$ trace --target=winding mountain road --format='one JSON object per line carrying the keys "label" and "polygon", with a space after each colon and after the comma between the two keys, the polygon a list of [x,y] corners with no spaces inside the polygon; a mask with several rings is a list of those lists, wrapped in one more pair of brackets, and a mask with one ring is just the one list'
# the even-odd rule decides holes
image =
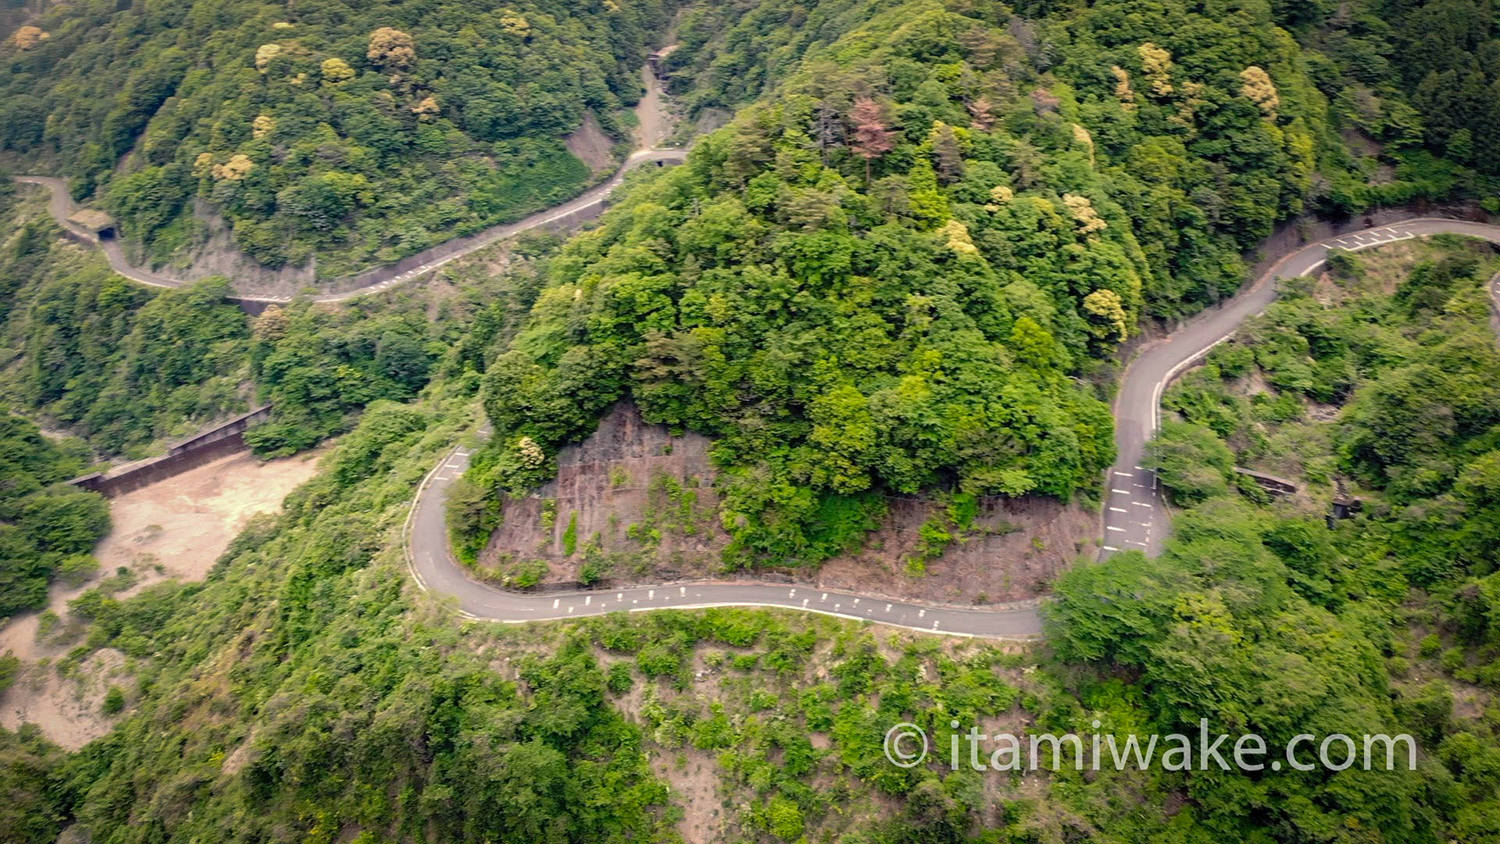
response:
{"label": "winding mountain road", "polygon": [[[1043,632],[1037,601],[979,608],[929,604],[823,589],[813,585],[758,582],[697,582],[608,590],[531,593],[512,592],[473,579],[451,554],[446,531],[445,504],[451,483],[466,469],[471,453],[460,446],[447,454],[420,484],[405,526],[406,551],[411,574],[422,589],[452,601],[459,613],[469,618],[514,623],[596,616],[604,613],[733,606],[776,607],[813,612],[946,635],[1006,639],[1032,639]],[[1169,337],[1145,348],[1126,368],[1115,403],[1117,460],[1107,476],[1100,558],[1135,548],[1155,557],[1167,534],[1168,516],[1155,476],[1140,465],[1146,444],[1157,428],[1162,390],[1177,374],[1231,334],[1242,321],[1263,311],[1276,297],[1277,280],[1310,273],[1323,264],[1331,247],[1354,251],[1440,232],[1465,235],[1500,243],[1500,226],[1440,218],[1417,218],[1346,233],[1289,251],[1239,294],[1189,320]],[[488,245],[532,229],[596,212],[635,166],[684,160],[686,150],[653,148],[657,133],[647,128],[639,139],[644,148],[632,154],[609,180],[563,204],[520,220],[440,244],[396,263],[333,282],[329,286],[345,289],[312,295],[313,301],[338,302],[399,286]],[[131,265],[115,240],[100,240],[66,220],[75,209],[62,179],[23,175],[16,180],[50,190],[49,213],[75,237],[99,247],[114,271],[141,284],[175,288],[188,282]],[[660,92],[648,71],[642,108],[662,109]],[[1500,278],[1491,281],[1496,330],[1500,333]],[[268,304],[288,302],[290,297],[234,296],[237,301]],[[646,115],[642,127],[659,126],[658,115]]]}
{"label": "winding mountain road", "polygon": [[[1244,320],[1265,311],[1277,294],[1276,280],[1304,275],[1321,268],[1331,248],[1356,251],[1422,236],[1445,233],[1465,235],[1500,244],[1500,226],[1440,218],[1415,218],[1382,226],[1353,231],[1305,246],[1282,257],[1250,286],[1214,308],[1195,316],[1165,340],[1150,346],[1133,359],[1125,371],[1114,406],[1117,458],[1107,477],[1101,559],[1123,550],[1142,550],[1150,556],[1160,553],[1169,523],[1165,503],[1153,473],[1141,467],[1145,446],[1155,433],[1159,421],[1161,393],[1175,376],[1233,333]],[[1500,291],[1492,283],[1491,294],[1500,304]]]}
{"label": "winding mountain road", "polygon": [[[814,585],[755,582],[694,582],[619,589],[536,593],[512,592],[476,580],[453,558],[446,535],[445,504],[450,485],[466,469],[472,452],[462,446],[446,454],[420,485],[406,524],[406,550],[411,573],[422,589],[454,601],[458,613],[468,618],[515,623],[597,616],[605,613],[734,606],[772,607],[807,611],[945,635],[997,639],[1030,639],[1043,632],[1037,601],[981,609],[921,603],[822,589]],[[1146,348],[1125,370],[1115,405],[1117,460],[1108,477],[1101,558],[1132,547],[1156,556],[1166,533],[1167,516],[1153,473],[1139,467],[1146,443],[1157,429],[1161,392],[1174,376],[1232,334],[1242,321],[1263,311],[1276,298],[1277,280],[1311,273],[1323,264],[1331,247],[1354,251],[1441,232],[1466,235],[1500,243],[1500,226],[1436,218],[1419,218],[1349,233],[1304,246],[1282,257],[1251,285],[1213,309],[1197,315],[1169,337]],[[1500,279],[1492,281],[1491,294],[1500,310]]]}
{"label": "winding mountain road", "polygon": [[457,609],[464,617],[514,623],[601,615],[610,612],[738,606],[775,607],[806,610],[858,620],[871,620],[922,631],[991,638],[1026,638],[1040,631],[1034,603],[995,609],[969,609],[902,602],[881,597],[826,590],[803,584],[692,582],[649,587],[546,593],[517,593],[477,581],[454,559],[448,542],[445,504],[449,487],[466,469],[472,452],[461,447],[449,452],[421,483],[406,525],[407,557],[413,576],[424,590],[455,599]]}
{"label": "winding mountain road", "polygon": [[[630,170],[649,163],[680,162],[686,157],[686,149],[641,149],[629,156],[611,178],[569,201],[515,222],[491,227],[471,235],[446,241],[389,266],[374,269],[348,278],[329,282],[327,286],[348,288],[339,292],[326,292],[306,297],[315,302],[339,302],[383,291],[404,284],[482,248],[530,230],[582,216],[602,207]],[[66,219],[76,210],[63,179],[28,175],[15,177],[18,182],[45,187],[50,193],[49,212],[56,221],[76,237],[99,248],[114,271],[127,278],[148,286],[167,288],[181,287],[192,281],[167,276],[132,264],[124,254],[120,242],[114,239],[101,240]],[[285,304],[295,297],[237,294],[229,297],[233,301],[268,304]]]}
{"label": "winding mountain road", "polygon": [[[636,138],[641,147],[628,156],[611,178],[568,201],[514,222],[489,227],[473,234],[445,241],[390,265],[375,268],[344,278],[323,282],[331,290],[306,297],[315,302],[338,302],[388,290],[431,272],[474,251],[537,228],[582,218],[601,209],[629,171],[647,164],[679,163],[686,159],[687,149],[656,147],[668,122],[665,101],[658,82],[647,67],[641,71],[646,93],[637,107],[637,116],[643,128]],[[67,219],[77,210],[63,179],[45,176],[25,175],[15,177],[16,182],[43,187],[50,192],[48,211],[55,221],[76,239],[99,248],[113,271],[139,284],[171,289],[189,284],[193,281],[168,276],[131,264],[117,239],[101,239]],[[262,304],[285,304],[295,297],[237,294],[229,297],[233,301]]]}

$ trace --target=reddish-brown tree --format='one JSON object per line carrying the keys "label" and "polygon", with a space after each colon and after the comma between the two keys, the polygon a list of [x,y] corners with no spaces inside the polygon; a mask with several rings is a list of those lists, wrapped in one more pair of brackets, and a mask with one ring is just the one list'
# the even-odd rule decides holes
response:
{"label": "reddish-brown tree", "polygon": [[871,176],[871,162],[894,148],[894,133],[889,130],[885,124],[880,106],[871,98],[858,98],[850,115],[855,125],[854,137],[851,146],[855,153],[866,160],[866,182],[868,187]]}
{"label": "reddish-brown tree", "polygon": [[966,104],[967,109],[972,117],[971,127],[981,131],[988,131],[993,127],[994,119],[992,112],[993,105],[986,96],[981,95],[976,99]]}

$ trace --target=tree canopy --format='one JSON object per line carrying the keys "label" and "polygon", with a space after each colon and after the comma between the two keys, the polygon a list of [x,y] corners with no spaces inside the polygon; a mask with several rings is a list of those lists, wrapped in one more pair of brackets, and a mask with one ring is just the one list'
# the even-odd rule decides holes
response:
{"label": "tree canopy", "polygon": [[[715,436],[731,562],[812,563],[849,543],[819,530],[827,506],[945,487],[982,495],[1070,497],[1093,482],[1113,456],[1111,422],[1090,377],[1146,316],[1187,313],[1239,287],[1243,252],[1314,200],[1315,173],[1342,172],[1344,148],[1292,42],[1261,6],[1212,17],[1167,4],[1126,19],[1108,4],[1032,24],[997,5],[981,3],[960,12],[926,1],[860,10],[827,3],[816,26],[749,35],[749,23],[782,8],[773,1],[724,22],[752,40],[720,61],[770,62],[769,51],[818,32],[795,64],[765,70],[766,90],[740,89],[715,69],[681,85],[697,107],[760,93],[729,126],[699,140],[686,165],[629,193],[596,230],[574,239],[553,262],[529,323],[488,370],[486,408],[499,436],[475,466],[487,486],[519,489],[536,478],[515,476],[511,452],[523,436],[551,451],[587,435],[608,405],[629,398],[650,420]],[[667,64],[683,77],[701,70],[699,51],[726,48],[698,26],[718,13],[699,8]]]}
{"label": "tree canopy", "polygon": [[[1197,822],[1219,839],[1297,840],[1309,830],[1342,826],[1388,841],[1482,841],[1500,833],[1494,784],[1496,734],[1494,712],[1462,714],[1454,702],[1468,683],[1484,687],[1486,701],[1499,685],[1496,615],[1497,436],[1500,419],[1493,383],[1500,360],[1490,328],[1485,286],[1499,264],[1488,246],[1449,242],[1404,266],[1383,265],[1379,257],[1339,259],[1329,277],[1292,283],[1279,302],[1209,355],[1205,366],[1168,392],[1167,406],[1194,422],[1167,421],[1152,448],[1163,481],[1190,508],[1175,518],[1164,554],[1152,560],[1132,551],[1074,568],[1059,581],[1048,615],[1048,641],[1061,659],[1092,667],[1077,675],[1081,698],[1105,721],[1143,716],[1157,732],[1188,728],[1199,718],[1282,745],[1292,733],[1413,734],[1419,745],[1417,770],[1196,777],[1187,782]],[[1297,498],[1260,507],[1222,481],[1231,461],[1274,466],[1313,488],[1313,509]],[[1363,510],[1351,520],[1326,525],[1320,512],[1335,489],[1363,500]],[[1327,401],[1336,413],[1309,414],[1308,403]],[[1133,679],[1128,695],[1119,688],[1120,671]]]}
{"label": "tree canopy", "polygon": [[51,37],[28,44],[0,43],[0,153],[69,175],[75,197],[100,195],[121,220],[122,232],[155,259],[183,258],[209,236],[193,207],[200,202],[231,226],[235,246],[266,267],[306,263],[316,255],[318,272],[328,277],[390,261],[478,227],[522,216],[579,192],[591,173],[561,142],[591,114],[617,139],[628,134],[620,110],[640,96],[639,68],[671,5],[655,2],[578,7],[553,0],[472,4],[408,1],[374,6],[315,0],[288,9],[239,0],[229,2],[55,5],[39,21]]}
{"label": "tree canopy", "polygon": [[90,573],[98,564],[90,557],[96,543],[108,532],[110,524],[108,505],[100,495],[68,486],[63,482],[82,473],[88,464],[86,448],[77,439],[57,442],[41,434],[36,425],[9,413],[0,413],[0,619],[6,619],[22,611],[38,609],[46,605],[48,584],[60,574],[75,578]]}

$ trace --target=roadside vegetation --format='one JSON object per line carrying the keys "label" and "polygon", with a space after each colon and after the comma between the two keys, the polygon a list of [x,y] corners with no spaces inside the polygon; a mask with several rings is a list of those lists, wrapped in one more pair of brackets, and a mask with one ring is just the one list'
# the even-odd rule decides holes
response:
{"label": "roadside vegetation", "polygon": [[655,2],[582,6],[546,0],[501,4],[402,2],[374,6],[315,0],[284,8],[239,1],[158,4],[67,3],[40,14],[31,30],[0,42],[0,161],[68,176],[74,198],[98,197],[120,219],[125,235],[155,261],[183,260],[208,239],[211,217],[231,228],[234,247],[266,267],[315,263],[320,277],[334,277],[396,259],[484,226],[517,218],[575,195],[589,182],[589,168],[567,151],[562,140],[590,115],[617,140],[629,136],[620,112],[641,95],[640,66],[671,5]]}
{"label": "roadside vegetation", "polygon": [[[1085,8],[1038,0],[1008,7],[948,4],[945,8],[1001,26],[1014,43],[1003,58],[1009,71],[1022,65],[1065,82],[1086,108],[1096,91],[1131,95],[1123,104],[1147,108],[1162,98],[1219,112],[1222,102],[1214,91],[1232,92],[1238,82],[1256,92],[1256,104],[1294,111],[1315,143],[1319,174],[1311,184],[1293,187],[1318,214],[1354,214],[1369,207],[1452,193],[1485,202],[1493,213],[1500,166],[1500,99],[1493,95],[1500,78],[1500,34],[1492,7],[1470,0],[1315,2],[1219,2],[1195,7],[1172,2],[1094,2]],[[723,115],[771,92],[811,61],[830,66],[845,59],[836,42],[879,12],[915,8],[903,0],[877,2],[768,0],[746,7],[718,4],[689,5],[676,29],[682,46],[666,60],[673,91],[693,112]],[[1093,110],[1085,124],[1106,151],[1115,143],[1134,144],[1133,134],[1149,121]],[[1221,221],[1216,202],[1227,199],[1225,180],[1239,167],[1230,162],[1229,171],[1209,165],[1210,177],[1182,183],[1211,223]],[[1183,169],[1150,167],[1128,171],[1122,187],[1193,176],[1198,160]],[[1187,133],[1175,133],[1191,158],[1226,162],[1223,148]],[[1142,149],[1135,163],[1170,161],[1178,146],[1167,142]],[[1174,194],[1163,186],[1146,194],[1159,211]],[[1176,224],[1201,229],[1205,221],[1184,207]],[[1193,236],[1184,258],[1211,263]],[[1246,148],[1237,154],[1262,160],[1250,169],[1264,170],[1266,149]],[[954,58],[930,53],[909,57],[921,62]],[[1235,64],[1235,60],[1267,71],[1265,79]],[[968,45],[983,42],[971,31],[958,33]],[[1285,63],[1268,64],[1267,51],[1283,55]],[[1284,141],[1305,144],[1290,131]],[[1130,55],[1146,42],[1152,50]]]}
{"label": "roadside vegetation", "polygon": [[[1311,210],[1357,213],[1382,202],[1492,195],[1493,11],[1458,0],[1396,6],[1234,3],[1091,4],[767,2],[690,10],[668,70],[693,111],[744,109],[677,168],[641,180],[592,231],[520,244],[504,267],[471,258],[424,285],[330,308],[302,303],[249,318],[224,302],[217,281],[163,294],[125,285],[24,206],[0,250],[0,378],[9,414],[0,416],[0,598],[24,609],[51,578],[81,567],[106,512],[98,498],[54,486],[98,455],[134,454],[252,400],[276,402],[277,417],[248,437],[261,454],[287,453],[344,432],[321,474],[243,532],[202,583],[91,590],[72,603],[63,673],[107,649],[124,664],[107,697],[115,731],[70,754],[30,729],[0,732],[0,831],[20,842],[54,842],[66,827],[96,842],[291,841],[672,842],[694,829],[721,841],[895,844],[1104,842],[1488,842],[1500,838],[1500,370],[1483,285],[1500,265],[1491,250],[1446,241],[1392,270],[1377,257],[1334,256],[1326,279],[1302,283],[1166,394],[1171,415],[1151,454],[1180,511],[1164,556],[1081,564],[1057,584],[1045,644],[1013,649],[762,610],[635,614],[520,628],[462,621],[410,580],[401,529],[419,479],[486,413],[496,430],[466,483],[460,548],[482,548],[498,493],[523,493],[552,475],[557,449],[586,435],[612,403],[632,399],[649,420],[714,436],[733,565],[809,564],[861,539],[891,493],[1090,496],[1111,456],[1110,358],[1146,319],[1182,317],[1230,294],[1244,278],[1244,253],[1281,222]],[[544,198],[494,183],[503,166],[567,183],[554,141],[590,108],[609,123],[665,10],[427,7],[251,9],[200,3],[60,6],[1,53],[0,144],[8,160],[66,167],[80,194],[101,193],[160,258],[193,243],[195,201],[232,217],[241,247],[265,263],[324,255],[327,268],[385,259]],[[946,750],[956,721],[1008,732],[1197,733],[1199,717],[1224,733],[1414,733],[1422,750],[1417,771],[994,773],[887,764],[879,741],[892,723],[915,720]],[[574,92],[528,125],[517,69],[545,47],[537,89]],[[1237,464],[1293,478],[1303,492],[1274,501],[1232,471]],[[1323,519],[1340,484],[1363,508],[1330,528]],[[495,205],[461,211],[445,199],[489,190]],[[85,438],[53,442],[17,413]],[[374,150],[368,135],[405,139],[418,149]]]}
{"label": "roadside vegetation", "polygon": [[[522,628],[457,623],[409,586],[399,532],[408,499],[420,478],[471,422],[472,397],[457,380],[440,379],[417,404],[377,404],[337,449],[326,472],[289,499],[285,515],[256,523],[235,543],[205,584],[156,586],[138,598],[86,597],[76,607],[92,621],[71,661],[100,646],[121,649],[132,662],[118,731],[69,757],[33,738],[7,738],[6,769],[27,784],[10,810],[43,841],[67,818],[104,840],[274,840],[393,839],[427,829],[497,841],[530,841],[563,823],[558,840],[672,840],[685,828],[725,841],[1005,842],[1010,841],[1489,841],[1497,832],[1492,782],[1496,721],[1484,598],[1493,564],[1475,558],[1433,580],[1422,549],[1464,545],[1434,532],[1430,514],[1465,509],[1459,532],[1489,523],[1476,478],[1500,412],[1471,374],[1495,371],[1482,283],[1498,262],[1484,249],[1446,245],[1406,262],[1393,293],[1388,270],[1371,258],[1337,259],[1338,277],[1296,290],[1169,394],[1171,408],[1201,388],[1237,402],[1243,388],[1343,354],[1340,344],[1284,355],[1312,337],[1369,338],[1368,324],[1403,354],[1349,357],[1354,384],[1328,419],[1306,393],[1295,394],[1304,416],[1244,417],[1273,440],[1299,425],[1361,431],[1372,401],[1435,356],[1467,363],[1439,369],[1469,390],[1412,391],[1425,402],[1475,409],[1441,451],[1402,459],[1438,470],[1418,498],[1366,476],[1349,489],[1365,499],[1365,513],[1330,530],[1307,501],[1268,503],[1229,481],[1178,517],[1165,555],[1149,562],[1132,552],[1080,567],[1058,584],[1047,644],[1023,649],[900,633],[789,613],[732,610],[631,615]],[[954,721],[997,731],[1123,735],[1196,730],[1202,717],[1218,732],[1259,732],[1274,744],[1298,732],[1413,733],[1422,748],[1418,771],[1231,774],[1170,771],[1012,774],[949,769],[946,756],[904,771],[886,763],[879,741],[890,724],[913,719],[946,754]],[[1252,364],[1226,377],[1224,366],[1248,349]],[[1233,439],[1235,460],[1258,464]],[[1360,460],[1335,453],[1341,472]]]}
{"label": "roadside vegetation", "polygon": [[[1500,769],[1500,668],[1495,627],[1497,508],[1495,468],[1500,462],[1500,357],[1489,323],[1488,281],[1500,266],[1492,247],[1442,238],[1437,246],[1406,246],[1404,259],[1337,255],[1323,279],[1288,281],[1282,298],[1169,391],[1164,404],[1182,419],[1166,424],[1151,450],[1174,500],[1192,505],[1173,520],[1173,537],[1163,555],[1149,561],[1134,551],[1076,569],[1059,580],[1048,640],[1059,658],[1093,667],[1072,675],[1105,724],[1143,724],[1155,731],[1187,730],[1202,717],[1282,744],[1297,732],[1414,735],[1422,752],[1417,772],[1397,775],[1356,771],[1184,778],[1197,815],[1219,840],[1303,840],[1273,830],[1345,829],[1327,840],[1486,842],[1500,836],[1500,804],[1493,787]],[[1275,501],[1228,470],[1234,463],[1273,471],[1304,485],[1300,494]],[[1324,525],[1330,502],[1341,493],[1363,505],[1353,518]]]}
{"label": "roadside vegetation", "polygon": [[[598,229],[574,239],[544,269],[544,288],[527,324],[486,373],[486,409],[497,434],[469,474],[477,488],[520,495],[550,476],[556,450],[589,434],[609,406],[631,399],[647,420],[712,436],[721,492],[720,520],[732,536],[725,567],[808,566],[859,545],[884,514],[886,497],[934,491],[973,496],[1087,496],[1114,453],[1106,402],[1114,352],[1146,319],[1183,316],[1231,294],[1245,278],[1244,254],[1286,220],[1312,210],[1357,210],[1376,202],[1443,196],[1452,188],[1417,177],[1354,197],[1335,197],[1330,186],[1368,181],[1301,50],[1263,5],[1232,6],[1218,15],[1165,3],[1135,13],[1107,4],[1022,18],[997,4],[905,3],[860,7],[834,2],[761,33],[755,26],[787,8],[773,1],[750,10],[702,9],[687,12],[667,68],[690,108],[723,107],[754,99],[728,126],[699,140],[686,165],[628,195]],[[476,549],[502,512],[470,521],[457,544]]]}
{"label": "roadside vegetation", "polygon": [[430,381],[446,348],[460,348],[452,374],[484,368],[482,349],[505,324],[509,310],[525,306],[534,287],[526,255],[552,241],[551,235],[531,239],[497,259],[511,270],[496,277],[472,267],[462,276],[448,270],[427,292],[404,290],[330,306],[298,301],[251,317],[227,299],[228,283],[220,277],[169,291],[145,288],[113,274],[96,254],[61,239],[34,194],[0,214],[9,236],[0,239],[0,381],[5,397],[0,405],[84,439],[98,458],[141,457],[159,450],[163,444],[260,403],[274,404],[273,419],[247,433],[247,440],[261,456],[290,455],[352,428],[363,408],[377,400],[409,401]]}
{"label": "roadside vegetation", "polygon": [[[0,412],[0,620],[6,620],[22,611],[37,609],[45,605],[48,585],[59,576],[74,580],[88,576],[98,567],[91,552],[110,527],[108,505],[100,495],[66,486],[65,481],[82,473],[88,464],[88,450],[82,442],[71,438],[55,440],[42,434],[33,423],[9,413]],[[0,675],[0,690],[9,683]]]}

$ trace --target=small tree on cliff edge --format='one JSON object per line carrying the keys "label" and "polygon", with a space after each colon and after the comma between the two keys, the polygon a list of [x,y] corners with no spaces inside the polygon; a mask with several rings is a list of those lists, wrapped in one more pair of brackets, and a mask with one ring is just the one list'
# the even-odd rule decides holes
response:
{"label": "small tree on cliff edge", "polygon": [[850,117],[856,125],[852,147],[855,153],[866,160],[866,184],[868,188],[871,177],[871,162],[889,152],[894,146],[893,134],[885,125],[880,107],[872,98],[859,98],[855,103]]}

